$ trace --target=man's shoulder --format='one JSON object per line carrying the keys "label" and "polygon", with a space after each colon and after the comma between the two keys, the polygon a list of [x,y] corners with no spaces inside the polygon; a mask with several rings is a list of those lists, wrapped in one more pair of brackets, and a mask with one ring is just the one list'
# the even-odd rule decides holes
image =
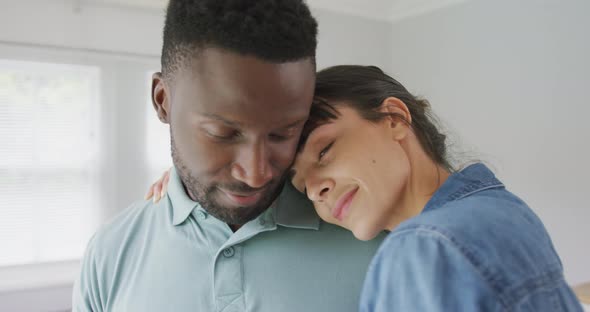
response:
{"label": "man's shoulder", "polygon": [[109,221],[100,227],[93,236],[88,245],[87,250],[95,257],[112,255],[134,241],[144,239],[144,235],[155,229],[158,225],[172,219],[165,199],[156,204],[147,200],[136,201],[115,216]]}
{"label": "man's shoulder", "polygon": [[133,267],[142,257],[135,257],[144,244],[150,241],[149,235],[155,235],[153,230],[157,221],[161,224],[165,222],[168,214],[166,200],[162,200],[160,204],[154,204],[148,201],[136,201],[98,229],[88,243],[82,262],[81,273],[75,284],[73,302],[75,307],[85,306],[90,310],[99,310],[107,304],[107,296],[113,287],[122,281],[120,269],[124,263],[126,268]]}

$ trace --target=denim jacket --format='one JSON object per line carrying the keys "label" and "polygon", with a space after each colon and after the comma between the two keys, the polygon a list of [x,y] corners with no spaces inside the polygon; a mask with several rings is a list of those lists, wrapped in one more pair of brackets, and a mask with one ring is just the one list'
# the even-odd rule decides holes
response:
{"label": "denim jacket", "polygon": [[369,268],[361,297],[360,310],[382,312],[421,311],[533,311],[537,312],[582,311],[581,305],[564,279],[562,264],[541,221],[523,201],[505,189],[503,185],[484,164],[474,164],[457,173],[452,174],[427,203],[421,214],[404,222],[391,232],[380,247]]}

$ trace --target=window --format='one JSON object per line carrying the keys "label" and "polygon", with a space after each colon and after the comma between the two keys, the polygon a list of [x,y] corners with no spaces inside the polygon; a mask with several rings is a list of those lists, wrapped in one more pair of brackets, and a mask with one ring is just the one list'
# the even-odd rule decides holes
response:
{"label": "window", "polygon": [[169,147],[155,148],[163,156],[147,153],[147,144],[158,140],[146,124],[146,115],[168,147],[167,127],[156,118],[151,104],[145,105],[150,86],[146,82],[146,72],[159,66],[159,57],[110,54],[89,51],[8,45],[0,43],[0,194],[2,201],[0,208],[0,292],[71,284],[78,275],[79,263],[89,239],[99,226],[113,218],[132,203],[142,199],[151,180],[171,165],[171,161],[155,161],[170,156]]}
{"label": "window", "polygon": [[99,111],[100,71],[99,67],[17,61],[0,59],[0,196],[2,203],[0,210],[0,267],[5,266],[41,263],[79,259],[83,253],[88,239],[95,229],[98,192],[97,177],[99,142]]}

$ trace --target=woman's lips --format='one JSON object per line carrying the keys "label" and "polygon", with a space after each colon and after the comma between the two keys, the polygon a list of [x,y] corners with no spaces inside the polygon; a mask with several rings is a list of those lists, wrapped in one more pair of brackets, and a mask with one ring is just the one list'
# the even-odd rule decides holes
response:
{"label": "woman's lips", "polygon": [[355,195],[358,190],[358,186],[356,188],[346,193],[337,201],[332,210],[332,214],[334,218],[338,219],[341,222],[345,215],[347,215],[352,201]]}
{"label": "woman's lips", "polygon": [[256,193],[244,194],[239,194],[230,192],[223,190],[222,190],[225,195],[232,201],[236,204],[240,206],[249,206],[254,204],[258,202],[260,199],[263,193],[262,191],[254,192]]}

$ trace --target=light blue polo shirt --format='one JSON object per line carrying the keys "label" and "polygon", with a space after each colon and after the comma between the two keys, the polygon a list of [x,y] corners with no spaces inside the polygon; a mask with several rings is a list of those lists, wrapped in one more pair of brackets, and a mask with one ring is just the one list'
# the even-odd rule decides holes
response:
{"label": "light blue polo shirt", "polygon": [[137,202],[96,233],[89,243],[82,264],[82,270],[73,292],[73,311],[142,311],[217,311],[221,312],[254,311],[282,312],[321,311],[357,311],[361,288],[368,265],[384,236],[368,242],[357,241],[347,230],[322,222],[309,202],[288,185],[277,200],[266,212],[243,226],[235,233],[223,222],[211,216],[187,196],[177,173],[172,170],[167,196],[157,204],[147,201]]}

